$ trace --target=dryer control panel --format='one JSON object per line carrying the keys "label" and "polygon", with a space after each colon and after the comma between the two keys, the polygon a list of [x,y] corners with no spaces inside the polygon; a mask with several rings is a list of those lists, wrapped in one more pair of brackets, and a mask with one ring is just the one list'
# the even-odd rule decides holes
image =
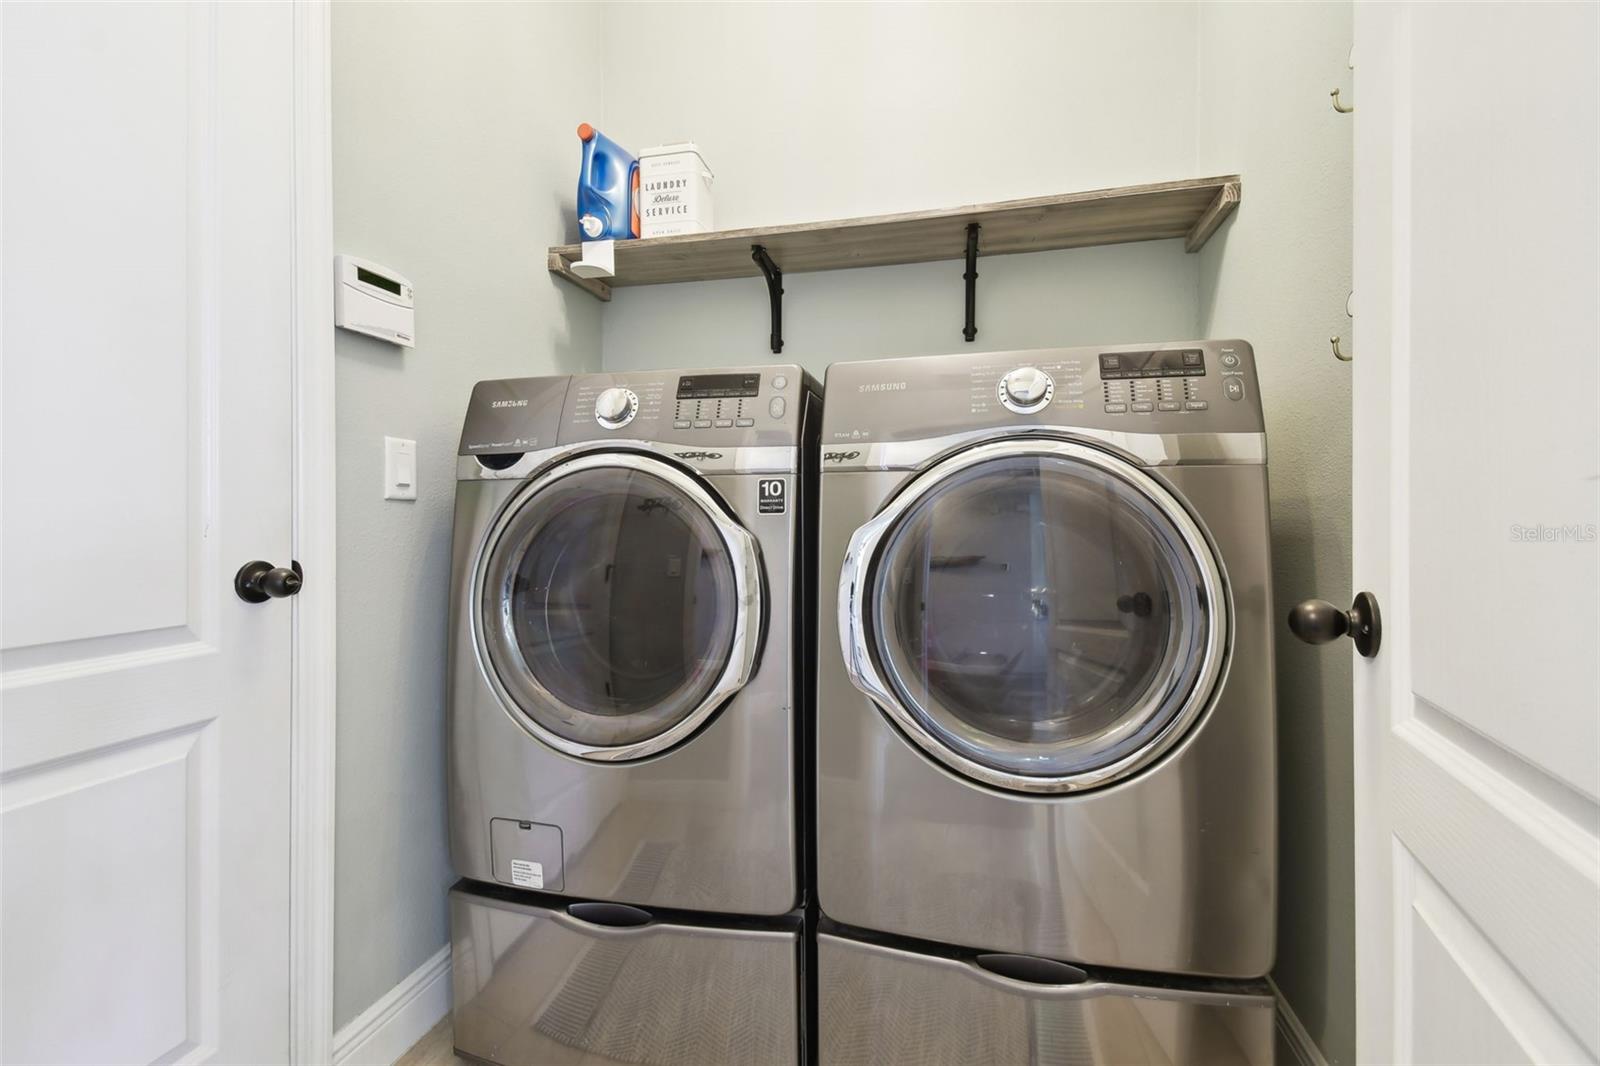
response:
{"label": "dryer control panel", "polygon": [[823,443],[919,440],[972,430],[1025,426],[1090,429],[1149,434],[1258,433],[1264,429],[1257,393],[1253,351],[1247,341],[1227,340],[999,352],[839,363],[829,369],[823,423]]}

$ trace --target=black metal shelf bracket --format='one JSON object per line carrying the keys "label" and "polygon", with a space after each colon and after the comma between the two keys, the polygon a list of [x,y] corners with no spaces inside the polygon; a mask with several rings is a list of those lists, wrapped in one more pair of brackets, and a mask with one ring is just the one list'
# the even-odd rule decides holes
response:
{"label": "black metal shelf bracket", "polygon": [[770,299],[771,321],[770,346],[773,353],[781,353],[783,347],[782,328],[782,296],[784,291],[782,285],[782,271],[772,260],[763,245],[752,245],[752,257],[765,277]]}
{"label": "black metal shelf bracket", "polygon": [[963,334],[967,342],[973,342],[978,334],[975,322],[975,304],[976,282],[979,275],[976,269],[979,231],[981,227],[978,223],[969,223],[966,228],[966,271],[963,276],[965,281],[965,322]]}

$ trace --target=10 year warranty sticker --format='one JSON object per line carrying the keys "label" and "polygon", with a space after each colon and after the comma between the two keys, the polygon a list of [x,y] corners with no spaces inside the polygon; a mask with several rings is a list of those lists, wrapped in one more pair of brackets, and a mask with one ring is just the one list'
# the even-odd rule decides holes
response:
{"label": "10 year warranty sticker", "polygon": [[762,478],[758,485],[758,513],[763,514],[782,514],[786,512],[786,481],[781,478]]}

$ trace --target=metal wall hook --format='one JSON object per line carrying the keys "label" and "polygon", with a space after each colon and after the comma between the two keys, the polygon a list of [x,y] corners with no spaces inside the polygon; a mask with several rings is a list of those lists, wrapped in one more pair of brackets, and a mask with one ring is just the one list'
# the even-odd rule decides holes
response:
{"label": "metal wall hook", "polygon": [[[1351,113],[1356,109],[1352,106],[1343,106],[1340,95],[1341,89],[1335,88],[1329,93],[1334,111],[1343,114]],[[1354,47],[1352,47],[1347,58],[1347,68],[1354,71]]]}
{"label": "metal wall hook", "polygon": [[1330,340],[1333,356],[1340,361],[1349,362],[1353,360],[1353,354],[1345,354],[1341,349],[1341,339],[1340,335],[1331,335]]}

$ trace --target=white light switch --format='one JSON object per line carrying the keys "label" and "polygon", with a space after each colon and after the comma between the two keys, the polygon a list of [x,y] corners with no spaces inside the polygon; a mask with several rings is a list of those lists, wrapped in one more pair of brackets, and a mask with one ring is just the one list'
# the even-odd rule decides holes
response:
{"label": "white light switch", "polygon": [[417,496],[416,479],[416,441],[385,436],[384,440],[385,470],[384,498],[392,500],[415,500]]}

